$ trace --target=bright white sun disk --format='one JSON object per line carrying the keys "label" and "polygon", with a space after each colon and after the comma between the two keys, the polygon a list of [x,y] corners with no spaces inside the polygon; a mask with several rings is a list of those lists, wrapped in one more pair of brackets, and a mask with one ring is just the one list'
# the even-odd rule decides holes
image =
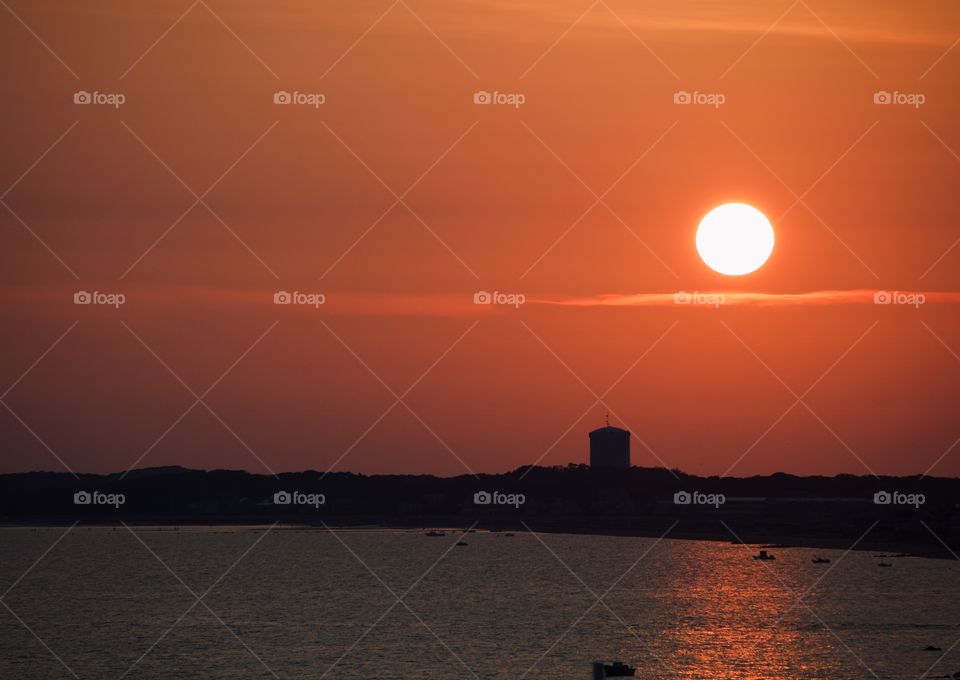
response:
{"label": "bright white sun disk", "polygon": [[766,262],[772,252],[774,244],[774,232],[769,220],[757,209],[742,203],[728,203],[711,210],[700,222],[696,236],[697,250],[705,264],[719,273],[734,276],[744,275],[757,270]]}

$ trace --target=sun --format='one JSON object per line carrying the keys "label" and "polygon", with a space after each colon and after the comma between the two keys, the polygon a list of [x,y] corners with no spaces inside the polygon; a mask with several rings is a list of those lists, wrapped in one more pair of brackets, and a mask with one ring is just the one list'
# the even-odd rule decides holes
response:
{"label": "sun", "polygon": [[741,203],[728,203],[715,208],[705,215],[699,225],[696,236],[696,246],[701,259],[713,270],[724,275],[737,276],[748,274],[757,270],[767,261],[774,247],[774,231],[768,219],[757,208]]}

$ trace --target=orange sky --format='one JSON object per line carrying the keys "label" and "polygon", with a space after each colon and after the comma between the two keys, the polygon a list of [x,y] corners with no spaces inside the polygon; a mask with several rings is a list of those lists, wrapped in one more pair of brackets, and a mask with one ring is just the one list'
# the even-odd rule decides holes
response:
{"label": "orange sky", "polygon": [[[960,8],[954,2],[673,2],[574,1],[229,2],[138,4],[10,0],[1,14],[4,158],[0,164],[0,303],[4,319],[0,368],[0,472],[33,469],[107,471],[162,464],[283,471],[305,469],[454,474],[586,461],[586,433],[611,412],[611,421],[634,431],[634,463],[669,466],[700,474],[960,474],[956,405],[960,396],[960,247],[950,248],[960,237],[960,93]],[[753,275],[729,279],[707,269],[693,247],[696,224],[708,210],[729,200],[753,204],[775,223],[777,243],[770,261]],[[772,294],[770,304],[672,305],[679,291]],[[476,290],[522,293],[522,307],[473,305]],[[922,306],[871,304],[875,290],[925,293]],[[278,290],[324,294],[322,307],[273,305]],[[122,307],[72,304],[80,290],[124,294]],[[122,106],[74,105],[76,91],[123,94]],[[476,91],[523,94],[522,106],[473,104]],[[273,104],[276,91],[324,94],[320,106]],[[679,91],[724,95],[720,107],[674,104]],[[920,106],[874,104],[877,91],[924,95]],[[608,296],[658,304],[552,304]],[[797,304],[779,294],[813,294],[820,304]]]}

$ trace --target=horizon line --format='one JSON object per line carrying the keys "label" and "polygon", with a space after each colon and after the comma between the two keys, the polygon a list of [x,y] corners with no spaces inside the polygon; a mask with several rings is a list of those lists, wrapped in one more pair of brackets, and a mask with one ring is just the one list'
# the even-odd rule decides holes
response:
{"label": "horizon line", "polygon": [[[272,477],[313,473],[325,476],[335,474],[345,474],[364,477],[431,477],[437,479],[455,479],[463,477],[489,477],[510,475],[524,469],[565,470],[575,467],[591,471],[609,474],[610,470],[593,468],[587,463],[569,463],[565,465],[544,466],[533,464],[527,464],[502,472],[463,473],[446,476],[430,473],[367,473],[344,470],[333,470],[323,471],[311,468],[276,472],[255,472],[239,468],[193,468],[175,464],[144,467],[112,472],[82,472],[47,470],[31,470],[15,472],[0,472],[0,477],[19,475],[64,475],[76,477],[85,476],[109,477],[113,476],[128,477],[131,473],[155,470],[180,470],[186,472],[212,473],[217,472],[242,473],[252,476]],[[960,476],[940,476],[930,475],[920,472],[902,475],[841,472],[833,474],[799,474],[782,471],[744,476],[729,476],[720,474],[702,475],[664,466],[648,466],[630,465],[629,470],[638,470],[672,472],[689,477],[724,480],[741,480],[779,476],[786,476],[801,479],[850,477],[879,479],[886,478],[907,479],[911,478],[957,480]]]}

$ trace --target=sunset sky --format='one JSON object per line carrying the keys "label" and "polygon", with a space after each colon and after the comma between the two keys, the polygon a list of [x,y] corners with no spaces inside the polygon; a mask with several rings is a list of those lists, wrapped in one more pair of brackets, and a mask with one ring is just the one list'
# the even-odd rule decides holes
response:
{"label": "sunset sky", "polygon": [[[271,472],[306,469],[450,475],[587,461],[587,431],[610,421],[633,432],[633,463],[703,474],[960,474],[960,245],[960,6],[955,2],[692,1],[554,0],[353,0],[349,2],[182,0],[160,3],[6,0],[0,12],[3,159],[0,163],[1,471],[111,472],[161,464]],[[751,204],[773,222],[777,245],[763,268],[742,277],[721,276],[702,263],[693,241],[699,220],[728,201]],[[277,291],[323,294],[323,305],[275,305]],[[477,291],[521,294],[522,306],[473,304]],[[73,304],[77,291],[124,295],[121,306]],[[921,293],[923,304],[874,304],[875,291]],[[723,304],[675,304],[675,293],[722,293]],[[122,105],[73,103],[77,92],[123,95]],[[474,103],[477,91],[522,96],[522,105]],[[275,104],[276,92],[322,95],[322,103]],[[723,97],[720,105],[674,103],[678,93]]]}

